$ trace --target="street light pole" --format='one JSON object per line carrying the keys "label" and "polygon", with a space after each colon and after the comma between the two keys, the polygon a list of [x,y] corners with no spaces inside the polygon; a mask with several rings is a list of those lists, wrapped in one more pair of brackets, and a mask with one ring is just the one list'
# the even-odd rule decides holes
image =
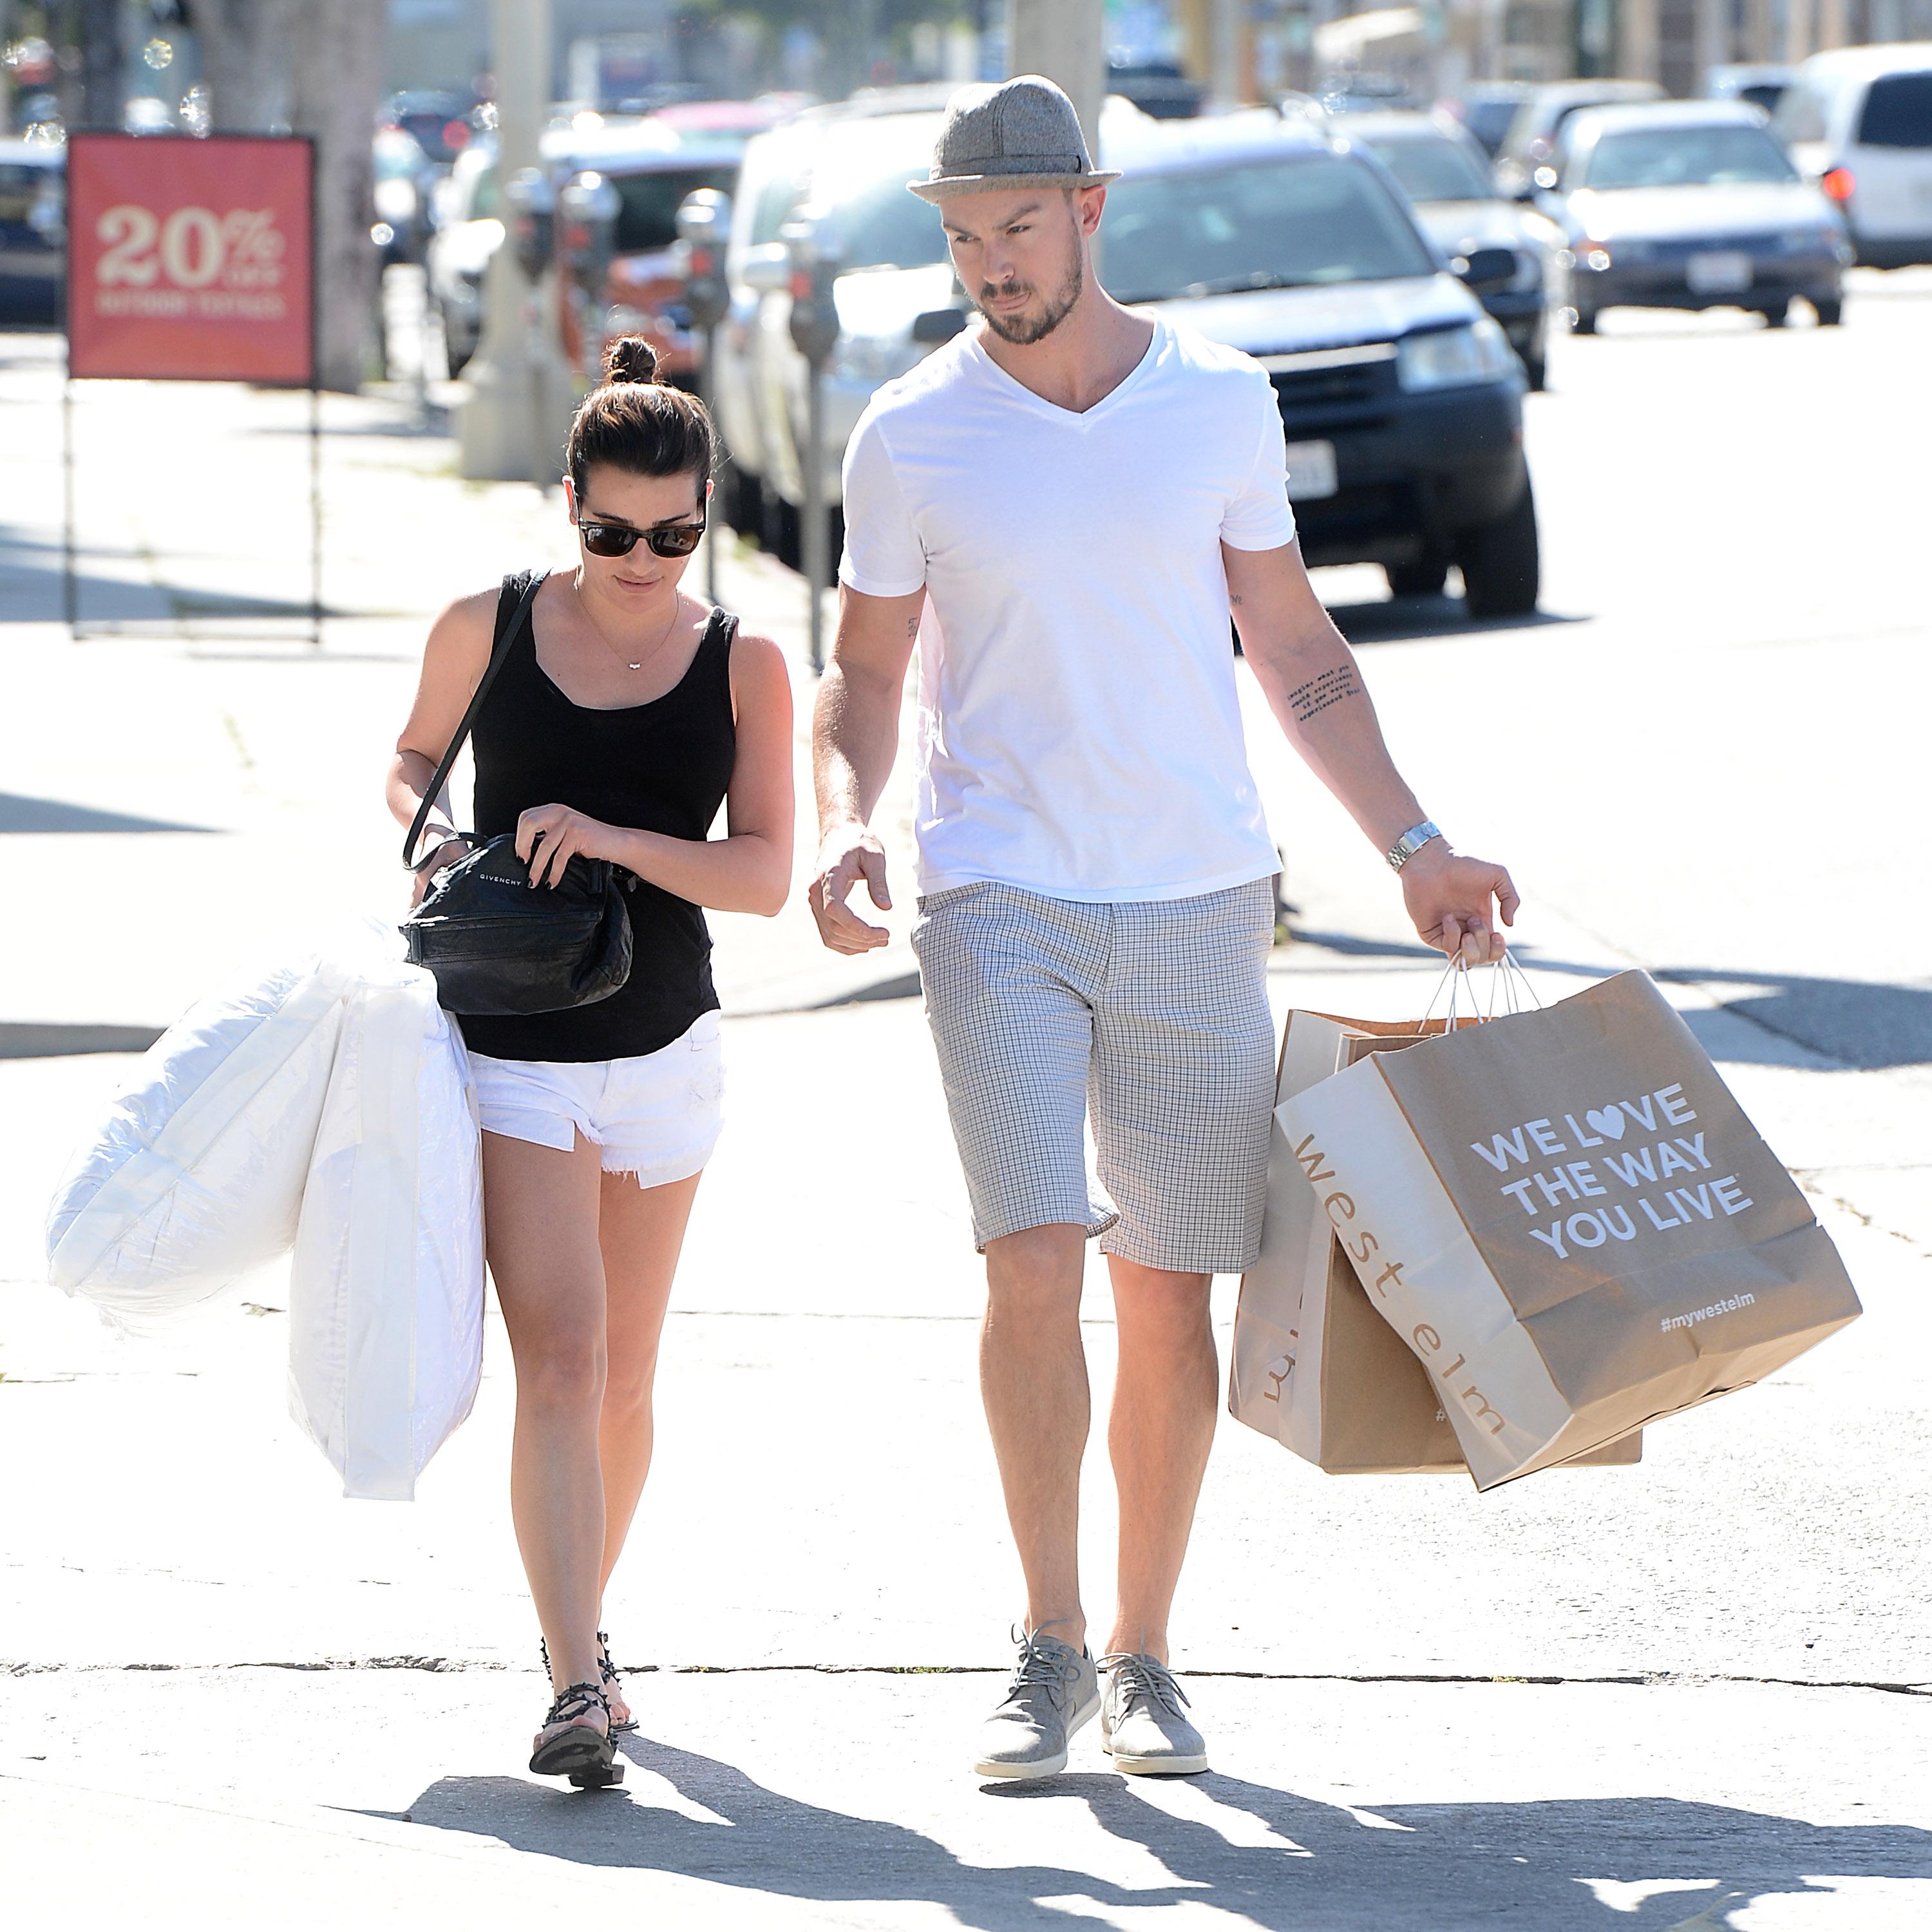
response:
{"label": "street light pole", "polygon": [[541,135],[549,106],[551,65],[550,0],[490,0],[491,62],[496,82],[496,179],[506,239],[491,255],[486,275],[484,321],[478,351],[467,374],[470,394],[458,414],[460,472],[470,479],[548,481],[549,464],[539,442],[542,398],[551,386],[543,361],[548,337],[534,310],[536,290],[510,241],[506,188],[514,177],[539,164]]}
{"label": "street light pole", "polygon": [[1106,70],[1103,0],[1010,0],[1008,35],[1010,73],[1034,73],[1053,80],[1068,94],[1077,110],[1090,155],[1099,159],[1099,115],[1104,94]]}

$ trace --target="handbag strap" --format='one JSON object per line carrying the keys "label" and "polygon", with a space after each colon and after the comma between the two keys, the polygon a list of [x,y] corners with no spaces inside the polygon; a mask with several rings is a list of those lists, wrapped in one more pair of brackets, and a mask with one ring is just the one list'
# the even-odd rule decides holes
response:
{"label": "handbag strap", "polygon": [[[532,573],[506,624],[500,621],[503,599],[500,596],[498,628],[494,640],[490,660],[424,794],[406,837],[402,860],[405,868],[413,867],[417,844],[424,828],[493,684],[506,662],[518,633],[526,620],[533,599],[549,573]],[[514,579],[506,578],[506,592]]]}

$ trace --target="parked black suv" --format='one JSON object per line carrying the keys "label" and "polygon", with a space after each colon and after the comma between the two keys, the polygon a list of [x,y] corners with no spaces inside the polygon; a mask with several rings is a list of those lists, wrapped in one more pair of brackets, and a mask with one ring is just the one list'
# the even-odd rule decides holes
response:
{"label": "parked black suv", "polygon": [[1308,563],[1380,562],[1396,595],[1439,592],[1451,562],[1460,567],[1472,616],[1521,615],[1535,608],[1539,576],[1538,531],[1522,436],[1522,368],[1501,328],[1437,255],[1390,176],[1371,158],[1313,128],[1218,129],[1209,121],[1199,135],[1138,147],[1108,199],[1102,272],[1120,301],[1159,306],[1175,322],[1254,356],[1270,373],[1280,400],[1288,448],[1289,488]]}

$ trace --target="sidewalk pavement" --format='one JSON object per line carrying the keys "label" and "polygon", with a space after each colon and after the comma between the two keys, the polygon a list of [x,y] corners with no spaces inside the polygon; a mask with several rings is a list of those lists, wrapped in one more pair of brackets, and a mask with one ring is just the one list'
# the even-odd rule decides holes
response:
{"label": "sidewalk pavement", "polygon": [[[275,479],[294,461],[283,398],[185,392],[171,476],[146,454],[178,391],[128,392],[145,426],[117,443],[109,391],[88,406],[92,598],[147,620],[172,610],[158,575],[199,586],[182,635],[68,644],[50,620],[44,494],[20,440],[0,438],[1,596],[40,601],[4,632],[15,703],[0,712],[11,903],[32,908],[0,964],[0,1436],[10,1494],[0,1595],[0,1829],[14,1846],[2,1894],[20,1924],[521,1925],[538,1914],[631,1907],[677,1926],[1273,1928],[1891,1932],[1932,1911],[1932,1555],[1909,1529],[1926,1514],[1931,1222],[1907,1186],[1923,1069],[1850,1066],[1769,1029],[1708,976],[1672,986],[1748,1110],[1812,1185],[1869,1316],[1764,1386],[1658,1426],[1637,1469],[1548,1474],[1484,1497],[1454,1479],[1330,1479],[1224,1417],[1176,1617],[1178,1658],[1216,1754],[1213,1774],[1175,1784],[1115,1777],[1087,1733],[1068,1776],[1034,1790],[981,1790],[965,1768],[971,1726],[998,1696],[1018,1585],[977,1403],[973,1344],[980,1287],[937,1081],[905,954],[831,962],[796,905],[778,922],[719,921],[732,1125],[700,1195],[662,1363],[658,1462],[608,1616],[644,1726],[622,1792],[566,1796],[522,1769],[544,1695],[503,1490],[513,1391],[494,1310],[477,1412],[430,1467],[412,1508],[350,1504],[282,1412],[283,1274],[161,1342],[122,1344],[40,1282],[39,1216],[68,1147],[129,1061],[70,1049],[151,1034],[243,950],[365,906],[394,838],[374,797],[410,688],[425,611],[524,558],[561,557],[556,500],[455,482],[439,440],[398,434],[398,404],[332,400],[332,567],[344,606],[319,655],[200,607],[294,592],[301,554]],[[1433,978],[1353,833],[1257,732],[1258,778],[1293,842],[1287,887],[1312,942],[1278,956],[1276,1003],[1390,1017],[1416,1010]],[[1471,660],[1418,641],[1376,648],[1382,710],[1438,784],[1465,755],[1445,719]],[[1583,885],[1547,810],[1520,820],[1521,848],[1560,889],[1538,904],[1531,959],[1546,997],[1629,954],[1558,908]],[[800,656],[796,583],[757,558],[729,558],[725,596]],[[1590,691],[1588,668],[1528,632],[1483,640],[1482,676],[1540,676]],[[1097,1433],[1084,1504],[1090,1611],[1106,1614],[1112,1512]],[[44,410],[47,375],[0,344],[0,403]],[[1097,1387],[1107,1387],[1112,1327],[1098,1268],[1084,1312]],[[1561,754],[1524,746],[1514,776],[1545,797]],[[904,778],[886,817],[908,922]],[[1500,800],[1472,805],[1479,848],[1508,817]],[[1224,1353],[1234,1284],[1215,1300]]]}

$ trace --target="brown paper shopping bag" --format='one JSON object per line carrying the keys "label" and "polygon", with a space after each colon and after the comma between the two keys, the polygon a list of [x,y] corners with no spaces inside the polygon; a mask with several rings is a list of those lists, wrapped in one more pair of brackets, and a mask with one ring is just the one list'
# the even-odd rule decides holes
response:
{"label": "brown paper shopping bag", "polygon": [[[1261,1255],[1243,1280],[1231,1351],[1228,1405],[1232,1414],[1330,1473],[1455,1473],[1468,1468],[1429,1374],[1372,1305],[1276,1123],[1274,1127]],[[1370,1053],[1401,1050],[1426,1036],[1414,1022],[1394,1026],[1296,1010],[1288,1016],[1278,1080],[1277,1100],[1287,1099]],[[1641,1436],[1634,1435],[1587,1458],[1593,1462],[1630,1464],[1640,1460]]]}
{"label": "brown paper shopping bag", "polygon": [[1479,1487],[1488,1488],[1613,1440],[1640,1425],[1758,1380],[1857,1316],[1860,1307],[1838,1255],[1790,1177],[1746,1119],[1694,1037],[1646,974],[1631,971],[1544,1010],[1518,1013],[1352,1066],[1283,1102],[1276,1115],[1316,1205],[1336,1230],[1373,1306],[1414,1353],[1439,1394]]}

